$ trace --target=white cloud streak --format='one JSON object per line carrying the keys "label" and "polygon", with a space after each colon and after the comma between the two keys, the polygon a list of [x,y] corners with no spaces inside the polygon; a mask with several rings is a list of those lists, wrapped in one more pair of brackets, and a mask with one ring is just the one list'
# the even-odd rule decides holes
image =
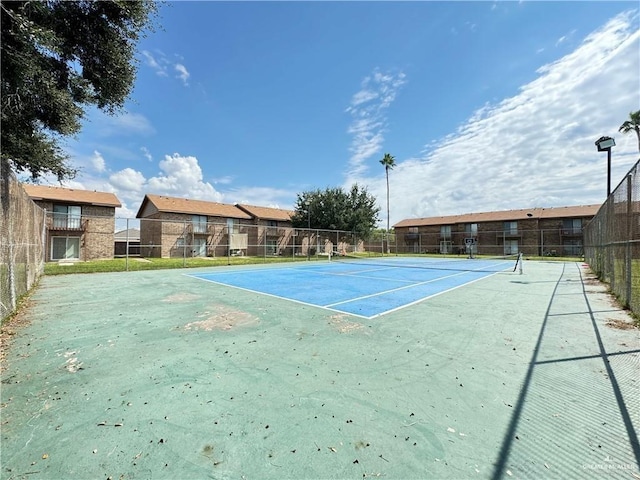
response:
{"label": "white cloud streak", "polygon": [[106,170],[106,166],[105,161],[103,157],[100,152],[96,151],[94,151],[94,153],[90,160],[94,170],[99,173],[105,172]]}
{"label": "white cloud streak", "polygon": [[148,51],[144,50],[140,53],[142,53],[147,65],[155,71],[157,75],[162,76],[168,76],[167,71],[167,66],[164,55],[160,55],[158,61],[153,54]]}
{"label": "white cloud streak", "polygon": [[184,63],[171,61],[163,52],[157,51],[153,53],[147,50],[143,50],[141,53],[147,66],[154,70],[157,75],[163,77],[168,77],[170,68],[171,69],[178,73],[174,76],[182,81],[183,85],[188,86],[188,80],[191,75]]}
{"label": "white cloud streak", "polygon": [[140,148],[145,158],[150,162],[154,159],[153,158],[151,154],[147,148],[143,146],[143,147]]}
{"label": "white cloud streak", "polygon": [[101,112],[96,112],[95,122],[98,127],[96,130],[97,134],[102,137],[109,137],[115,135],[140,136],[145,136],[154,134],[155,130],[150,121],[144,115],[135,113],[127,112],[117,115],[108,115]]}
{"label": "white cloud streak", "polygon": [[187,70],[185,66],[181,64],[176,64],[174,67],[175,69],[178,73],[177,78],[178,78],[182,81],[185,86],[188,86],[188,80],[190,76],[190,74]]}
{"label": "white cloud streak", "polygon": [[361,84],[361,89],[353,95],[350,106],[345,110],[353,117],[347,132],[354,136],[349,149],[351,156],[349,162],[349,170],[348,177],[358,177],[367,171],[366,161],[380,152],[384,141],[384,134],[386,123],[386,111],[395,99],[400,89],[405,82],[405,74],[401,72],[396,74],[385,73],[375,70],[372,75],[366,77]]}
{"label": "white cloud streak", "polygon": [[[602,203],[606,192],[605,156],[595,150],[594,141],[601,135],[615,135],[618,144],[614,153],[613,185],[625,174],[638,158],[637,140],[617,134],[618,127],[640,104],[640,32],[637,28],[637,12],[618,15],[600,29],[588,36],[574,52],[538,69],[538,78],[522,87],[518,94],[495,105],[487,105],[477,111],[455,132],[434,145],[428,145],[418,158],[396,159],[397,166],[390,175],[391,224],[407,218],[521,208]],[[379,152],[382,118],[369,114],[353,125],[355,153],[350,162],[352,173],[347,182],[368,185],[369,191],[381,200],[386,198],[385,176],[365,177],[361,160],[371,152]],[[355,125],[361,125],[364,136]]]}

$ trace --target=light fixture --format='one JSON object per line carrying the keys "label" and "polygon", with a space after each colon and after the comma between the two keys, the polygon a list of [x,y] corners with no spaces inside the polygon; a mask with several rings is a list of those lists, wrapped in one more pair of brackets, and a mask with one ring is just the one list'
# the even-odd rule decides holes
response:
{"label": "light fixture", "polygon": [[611,149],[615,144],[615,140],[611,137],[605,136],[601,136],[595,143],[599,152],[606,151],[607,153],[607,199],[611,192]]}

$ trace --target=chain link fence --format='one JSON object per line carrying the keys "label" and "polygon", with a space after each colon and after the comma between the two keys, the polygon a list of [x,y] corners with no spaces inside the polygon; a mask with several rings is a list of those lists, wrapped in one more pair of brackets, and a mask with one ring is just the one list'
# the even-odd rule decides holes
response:
{"label": "chain link fence", "polygon": [[473,233],[455,232],[444,234],[436,232],[430,233],[415,233],[395,234],[398,238],[395,251],[399,254],[431,254],[500,256],[522,254],[532,257],[543,257],[547,258],[568,257],[583,258],[583,230],[581,226],[560,226],[556,228],[540,229],[531,228],[523,229],[517,228],[510,230],[481,230]]}
{"label": "chain link fence", "polygon": [[0,221],[0,319],[4,320],[16,309],[19,298],[29,291],[42,273],[44,266],[44,259],[43,250],[45,231],[45,213],[28,196],[6,164],[3,163],[0,174],[0,195],[2,214]]}
{"label": "chain link fence", "polygon": [[608,283],[613,294],[636,315],[640,315],[640,161],[638,161],[604,203],[590,223],[585,228],[585,259],[599,279]]}
{"label": "chain link fence", "polygon": [[192,258],[196,257],[227,258],[231,264],[235,258],[252,257],[272,260],[276,258],[287,259],[326,258],[330,255],[369,252],[381,254],[388,251],[396,253],[395,237],[391,235],[377,234],[365,240],[350,232],[346,231],[301,228],[279,225],[225,222],[195,221],[188,219],[150,219],[116,218],[115,249],[115,257],[172,258]]}
{"label": "chain link fence", "polygon": [[343,231],[288,227],[277,224],[230,223],[203,221],[192,221],[189,216],[180,219],[116,218],[115,253],[116,257],[173,258],[228,258],[230,263],[246,257],[273,260],[277,257],[282,259],[327,258],[329,254],[390,255],[412,255],[421,254],[459,256],[477,255],[498,256],[522,254],[533,257],[573,257],[579,259],[583,257],[583,226],[565,226],[560,220],[557,227],[547,229],[481,230],[473,234],[473,244],[467,244],[470,235],[463,232],[456,232],[445,235],[434,233],[387,234],[381,231],[373,232],[368,238],[361,238],[351,232]]}

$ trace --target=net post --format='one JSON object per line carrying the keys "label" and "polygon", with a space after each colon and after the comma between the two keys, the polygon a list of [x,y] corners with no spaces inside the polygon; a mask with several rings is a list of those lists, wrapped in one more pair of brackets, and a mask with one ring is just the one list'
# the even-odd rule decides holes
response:
{"label": "net post", "polygon": [[518,260],[517,260],[519,268],[519,274],[522,275],[523,273],[523,254],[521,251],[518,255]]}

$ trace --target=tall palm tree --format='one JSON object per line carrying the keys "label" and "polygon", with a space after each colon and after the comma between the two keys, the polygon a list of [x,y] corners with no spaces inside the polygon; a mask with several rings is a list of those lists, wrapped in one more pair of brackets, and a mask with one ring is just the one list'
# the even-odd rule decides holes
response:
{"label": "tall palm tree", "polygon": [[[386,174],[387,194],[387,239],[390,228],[389,224],[390,220],[389,195],[389,170],[396,166],[395,162],[395,158],[389,153],[385,153],[384,157],[380,161],[381,164],[384,165]],[[387,253],[390,253],[389,244],[387,240]]]}
{"label": "tall palm tree", "polygon": [[619,132],[621,132],[624,134],[628,133],[631,131],[635,131],[638,138],[638,148],[640,152],[640,110],[629,114],[630,119],[625,121],[619,128]]}

